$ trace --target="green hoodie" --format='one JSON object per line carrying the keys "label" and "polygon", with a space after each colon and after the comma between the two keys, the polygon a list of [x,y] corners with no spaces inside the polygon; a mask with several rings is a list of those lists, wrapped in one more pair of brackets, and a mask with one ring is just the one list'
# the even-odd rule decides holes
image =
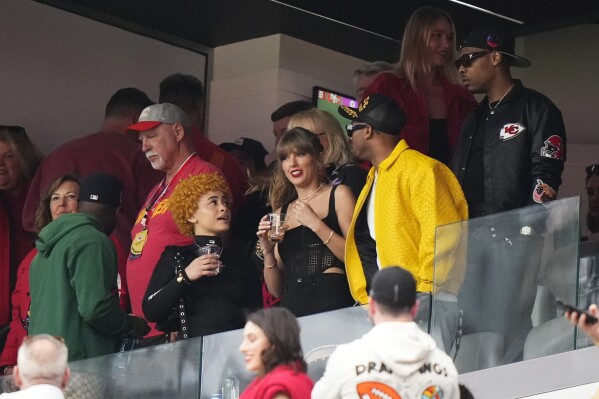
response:
{"label": "green hoodie", "polygon": [[29,330],[30,335],[45,333],[64,337],[69,353],[69,362],[114,352],[117,348],[119,336],[132,328],[125,313],[120,310],[117,297],[112,293],[116,292],[117,276],[117,259],[114,247],[109,238],[103,233],[101,223],[92,215],[80,214],[66,214],[46,226],[40,233],[36,246],[39,253],[32,262],[30,270],[31,314]]}

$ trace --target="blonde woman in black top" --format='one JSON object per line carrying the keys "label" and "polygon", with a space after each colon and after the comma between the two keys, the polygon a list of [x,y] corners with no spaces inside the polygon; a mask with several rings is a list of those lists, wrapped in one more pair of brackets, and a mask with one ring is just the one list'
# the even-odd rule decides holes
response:
{"label": "blonde woman in black top", "polygon": [[267,239],[270,223],[266,215],[260,222],[258,228],[259,245],[264,257],[264,277],[268,290],[276,297],[282,297],[281,305],[291,310],[297,316],[301,316],[351,306],[354,302],[350,294],[344,268],[344,255],[345,241],[355,204],[355,198],[347,186],[329,184],[323,162],[323,147],[314,133],[302,128],[292,128],[277,143],[277,163],[269,193],[269,200],[276,213],[287,214],[286,224],[288,228],[281,243],[276,244]]}

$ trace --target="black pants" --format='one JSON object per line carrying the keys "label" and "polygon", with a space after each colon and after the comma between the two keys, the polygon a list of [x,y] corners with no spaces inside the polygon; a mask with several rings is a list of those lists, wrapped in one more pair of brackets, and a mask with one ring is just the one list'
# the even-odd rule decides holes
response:
{"label": "black pants", "polygon": [[346,275],[337,273],[322,273],[318,275],[287,280],[285,283],[284,293],[281,302],[281,306],[288,308],[297,317],[329,311],[352,306],[355,302],[350,293]]}

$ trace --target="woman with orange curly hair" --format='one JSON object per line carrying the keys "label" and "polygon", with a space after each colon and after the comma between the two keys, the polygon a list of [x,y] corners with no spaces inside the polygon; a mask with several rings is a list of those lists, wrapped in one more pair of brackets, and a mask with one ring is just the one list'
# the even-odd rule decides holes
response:
{"label": "woman with orange curly hair", "polygon": [[[143,311],[148,321],[157,322],[157,327],[166,332],[179,331],[178,339],[201,336],[244,327],[244,309],[260,307],[261,299],[260,285],[257,271],[251,262],[242,263],[234,257],[233,253],[223,249],[221,236],[229,230],[231,219],[230,202],[231,194],[225,181],[219,174],[212,173],[192,176],[178,184],[167,205],[179,230],[183,234],[194,238],[194,244],[186,246],[167,246],[153,273],[142,304]],[[202,254],[207,247],[212,247],[211,253]]]}

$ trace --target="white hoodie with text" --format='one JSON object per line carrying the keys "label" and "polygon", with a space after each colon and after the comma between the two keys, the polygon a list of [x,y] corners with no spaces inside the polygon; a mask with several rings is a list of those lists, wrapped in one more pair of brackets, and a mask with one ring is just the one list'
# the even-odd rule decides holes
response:
{"label": "white hoodie with text", "polygon": [[329,358],[324,375],[316,384],[312,392],[312,399],[422,399],[428,398],[441,399],[458,399],[459,395],[457,371],[450,357],[438,349],[433,339],[419,328],[415,322],[384,322],[378,324],[361,338],[347,344],[340,345]]}

